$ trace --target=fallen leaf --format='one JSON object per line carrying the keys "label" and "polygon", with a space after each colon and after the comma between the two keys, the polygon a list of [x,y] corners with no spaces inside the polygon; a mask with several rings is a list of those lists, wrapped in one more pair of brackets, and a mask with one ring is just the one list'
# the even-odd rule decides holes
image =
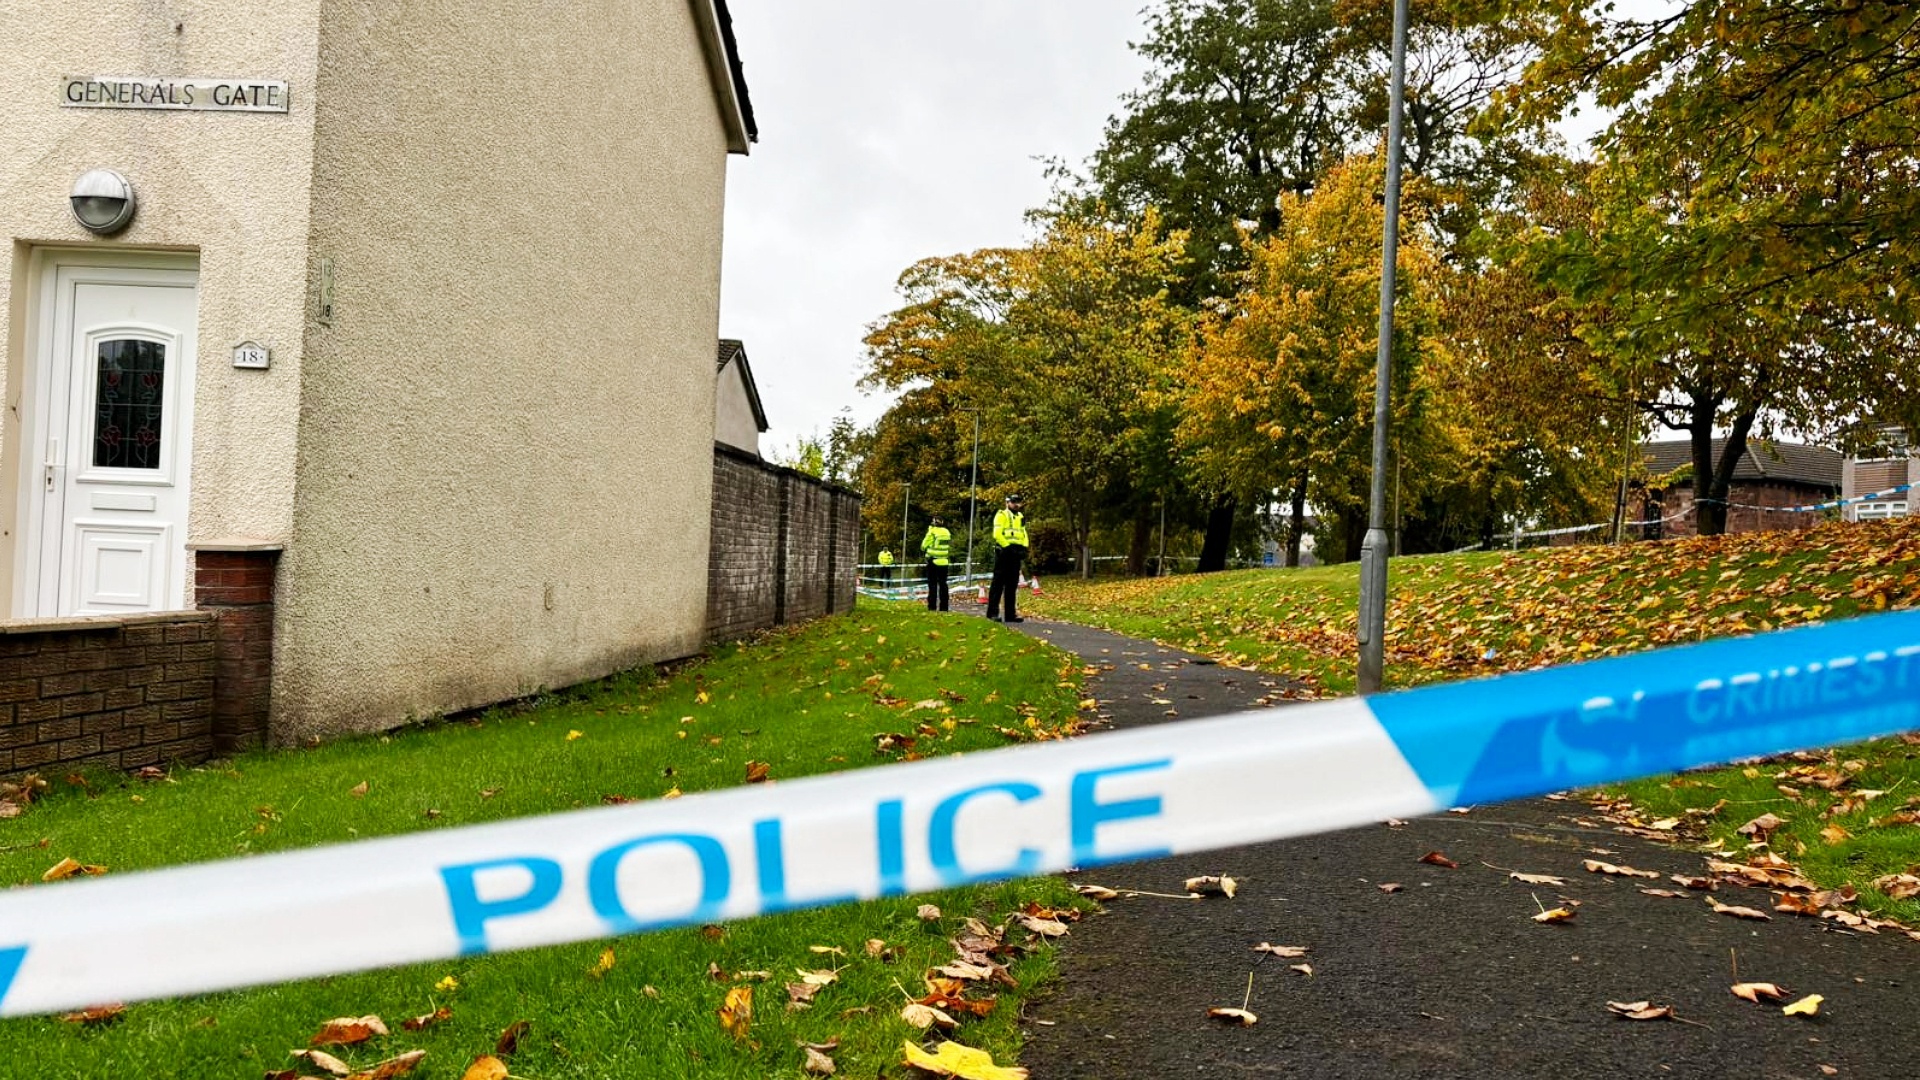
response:
{"label": "fallen leaf", "polygon": [[103,866],[83,864],[68,856],[43,873],[41,881],[46,882],[56,881],[78,875],[94,876],[105,873],[108,869]]}
{"label": "fallen leaf", "polygon": [[112,1022],[124,1015],[127,1007],[123,1004],[97,1006],[61,1015],[60,1019],[64,1022],[83,1025],[98,1025]]}
{"label": "fallen leaf", "polygon": [[292,1051],[291,1054],[296,1058],[305,1060],[316,1067],[337,1076],[345,1076],[352,1073],[353,1069],[340,1059],[319,1050],[306,1049]]}
{"label": "fallen leaf", "polygon": [[431,1013],[413,1017],[402,1022],[403,1030],[418,1031],[450,1019],[452,1015],[450,1008],[442,1006]]}
{"label": "fallen leaf", "polygon": [[745,1039],[751,1020],[753,991],[751,986],[735,986],[728,990],[718,1014],[723,1029],[736,1039]]}
{"label": "fallen leaf", "polygon": [[434,987],[437,991],[444,992],[450,992],[457,991],[459,987],[458,979],[452,975],[447,975],[437,982]]}
{"label": "fallen leaf", "polygon": [[364,1042],[377,1035],[382,1037],[390,1033],[380,1017],[373,1015],[358,1017],[341,1017],[326,1021],[318,1032],[309,1041],[309,1046],[354,1045]]}
{"label": "fallen leaf", "polygon": [[1628,1003],[1608,1001],[1607,1005],[1610,1011],[1627,1019],[1641,1021],[1673,1018],[1673,1009],[1669,1006],[1653,1006],[1649,1000]]}
{"label": "fallen leaf", "polygon": [[1305,955],[1308,951],[1307,947],[1275,945],[1266,942],[1262,942],[1252,948],[1257,952],[1269,953],[1282,958],[1297,958]]}
{"label": "fallen leaf", "polygon": [[1531,917],[1533,921],[1544,924],[1561,923],[1572,920],[1577,914],[1577,908],[1563,906],[1539,912]]}
{"label": "fallen leaf", "polygon": [[1513,871],[1509,873],[1509,880],[1519,881],[1528,885],[1562,887],[1566,885],[1565,879],[1557,876],[1544,874],[1531,874]]}
{"label": "fallen leaf", "polygon": [[1119,898],[1121,894],[1115,890],[1103,886],[1091,884],[1078,884],[1073,887],[1076,892],[1081,895],[1097,901],[1106,901]]}
{"label": "fallen leaf", "polygon": [[507,1065],[498,1058],[491,1055],[483,1055],[476,1058],[462,1074],[460,1080],[507,1080],[510,1074]]}
{"label": "fallen leaf", "polygon": [[584,737],[585,732],[576,729],[569,730],[565,738],[569,742],[577,740]]}
{"label": "fallen leaf", "polygon": [[1637,887],[1637,891],[1646,895],[1665,898],[1684,898],[1687,894],[1681,891],[1659,888]]}
{"label": "fallen leaf", "polygon": [[807,950],[813,954],[846,956],[845,952],[840,946],[816,945],[810,945]]}
{"label": "fallen leaf", "polygon": [[1722,904],[1709,896],[1706,903],[1714,912],[1734,917],[1759,921],[1771,921],[1771,916],[1754,908]]}
{"label": "fallen leaf", "polygon": [[1417,860],[1422,863],[1429,864],[1451,869],[1458,868],[1458,863],[1439,851],[1430,851]]}
{"label": "fallen leaf", "polygon": [[1783,1000],[1787,994],[1777,985],[1772,983],[1748,982],[1733,984],[1730,988],[1733,995],[1758,1004],[1763,997],[1771,1001]]}
{"label": "fallen leaf", "polygon": [[1061,920],[1042,918],[1030,915],[1022,914],[1015,917],[1024,928],[1043,937],[1052,938],[1069,934],[1069,929]]}
{"label": "fallen leaf", "polygon": [[522,1018],[509,1025],[496,1040],[494,1055],[503,1058],[512,1057],[517,1051],[519,1042],[530,1030],[530,1022]]}
{"label": "fallen leaf", "polygon": [[949,1041],[942,1041],[931,1055],[910,1041],[904,1041],[905,1064],[959,1080],[1027,1080],[1028,1070],[1018,1067],[1002,1067],[995,1064],[987,1052]]}
{"label": "fallen leaf", "polygon": [[1786,823],[1785,819],[1771,813],[1766,813],[1749,821],[1738,828],[1736,832],[1742,835],[1758,838],[1762,838]]}
{"label": "fallen leaf", "polygon": [[1226,1007],[1214,1007],[1208,1009],[1206,1015],[1210,1018],[1241,1026],[1251,1026],[1257,1022],[1257,1015],[1242,1008]]}
{"label": "fallen leaf", "polygon": [[1583,866],[1590,872],[1619,876],[1625,876],[1657,879],[1661,876],[1659,872],[1642,870],[1624,866],[1619,866],[1598,860],[1588,859],[1583,861]]}
{"label": "fallen leaf", "polygon": [[1314,976],[1314,970],[1310,964],[1306,963],[1289,965],[1289,969],[1309,977]]}
{"label": "fallen leaf", "polygon": [[917,1028],[924,1030],[936,1024],[945,1029],[951,1029],[957,1026],[957,1021],[950,1015],[939,1009],[917,1002],[909,1004],[902,1009],[900,1015],[901,1019]]}
{"label": "fallen leaf", "polygon": [[825,984],[801,982],[803,983],[788,983],[785,987],[789,997],[789,1008],[803,1007],[811,1005],[813,997],[822,989]]}
{"label": "fallen leaf", "polygon": [[1395,882],[1383,883],[1377,886],[1378,890],[1384,893],[1396,893],[1403,890],[1403,886],[1399,883]]}
{"label": "fallen leaf", "polygon": [[1686,889],[1698,891],[1711,891],[1715,886],[1713,879],[1709,877],[1675,874],[1670,876],[1670,880]]}
{"label": "fallen leaf", "polygon": [[837,1071],[836,1065],[832,1058],[812,1046],[803,1046],[803,1072],[812,1075],[834,1075]]}
{"label": "fallen leaf", "polygon": [[413,1050],[378,1063],[370,1068],[349,1074],[348,1080],[385,1080],[411,1073],[426,1055],[426,1050]]}
{"label": "fallen leaf", "polygon": [[1237,890],[1238,884],[1235,879],[1228,876],[1209,876],[1187,878],[1183,886],[1187,892],[1202,895],[1216,895],[1232,898]]}
{"label": "fallen leaf", "polygon": [[1900,873],[1887,875],[1873,879],[1872,886],[1892,899],[1908,899],[1920,894],[1920,877],[1912,873]]}
{"label": "fallen leaf", "polygon": [[1817,1015],[1820,1006],[1824,1000],[1823,996],[1818,994],[1810,994],[1782,1008],[1783,1015],[1799,1015],[1812,1016]]}
{"label": "fallen leaf", "polygon": [[611,948],[605,948],[589,972],[590,978],[601,979],[614,968],[616,961],[615,951]]}
{"label": "fallen leaf", "polygon": [[887,957],[888,947],[884,939],[869,939],[864,943],[863,950],[868,958],[883,959]]}
{"label": "fallen leaf", "polygon": [[916,916],[923,921],[936,921],[942,918],[941,910],[937,906],[930,904],[922,904],[917,907]]}
{"label": "fallen leaf", "polygon": [[749,760],[745,766],[745,782],[751,784],[767,782],[770,775],[770,765],[764,762]]}
{"label": "fallen leaf", "polygon": [[351,789],[348,793],[355,798],[363,797],[367,794],[370,788],[369,782],[363,781]]}

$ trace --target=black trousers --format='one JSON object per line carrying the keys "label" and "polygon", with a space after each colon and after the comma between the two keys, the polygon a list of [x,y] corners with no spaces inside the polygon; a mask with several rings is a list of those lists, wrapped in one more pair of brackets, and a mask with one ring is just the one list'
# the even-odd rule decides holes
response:
{"label": "black trousers", "polygon": [[949,611],[949,579],[950,567],[929,562],[926,566],[927,587],[927,608],[931,611]]}
{"label": "black trousers", "polygon": [[[995,558],[989,594],[987,616],[1009,619],[1016,618],[1016,600],[1019,589],[1020,570],[1027,548],[1017,545],[998,548]],[[1002,607],[1004,597],[1004,613]]]}

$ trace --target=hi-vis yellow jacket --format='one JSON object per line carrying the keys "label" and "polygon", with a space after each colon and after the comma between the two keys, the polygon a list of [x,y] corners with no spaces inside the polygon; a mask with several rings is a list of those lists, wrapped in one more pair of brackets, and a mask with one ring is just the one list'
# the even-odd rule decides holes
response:
{"label": "hi-vis yellow jacket", "polygon": [[1026,548],[1029,544],[1028,534],[1024,524],[1024,514],[1003,508],[996,512],[993,525],[993,537],[996,545],[1002,548],[1017,545]]}
{"label": "hi-vis yellow jacket", "polygon": [[945,526],[930,526],[921,543],[922,552],[934,565],[943,566],[949,565],[949,558],[951,547],[951,532]]}

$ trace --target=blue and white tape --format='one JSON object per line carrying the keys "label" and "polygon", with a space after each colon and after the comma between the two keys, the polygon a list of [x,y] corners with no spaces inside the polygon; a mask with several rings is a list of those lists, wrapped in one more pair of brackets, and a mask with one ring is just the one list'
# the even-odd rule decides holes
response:
{"label": "blue and white tape", "polygon": [[1020,875],[1252,843],[1780,751],[1835,744],[1920,727],[1920,612],[1905,612],[1469,682],[1162,726],[699,795],[249,858],[0,892],[0,1015],[18,1015],[219,989],[694,924]]}

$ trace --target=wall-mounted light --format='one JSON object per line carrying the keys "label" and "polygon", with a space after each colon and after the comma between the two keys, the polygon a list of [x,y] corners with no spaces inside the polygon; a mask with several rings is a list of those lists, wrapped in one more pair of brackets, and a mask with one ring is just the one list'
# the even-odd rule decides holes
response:
{"label": "wall-mounted light", "polygon": [[110,169],[94,169],[83,174],[75,182],[69,197],[73,216],[82,227],[96,234],[109,235],[124,229],[134,216],[136,202],[133,187],[123,175]]}

